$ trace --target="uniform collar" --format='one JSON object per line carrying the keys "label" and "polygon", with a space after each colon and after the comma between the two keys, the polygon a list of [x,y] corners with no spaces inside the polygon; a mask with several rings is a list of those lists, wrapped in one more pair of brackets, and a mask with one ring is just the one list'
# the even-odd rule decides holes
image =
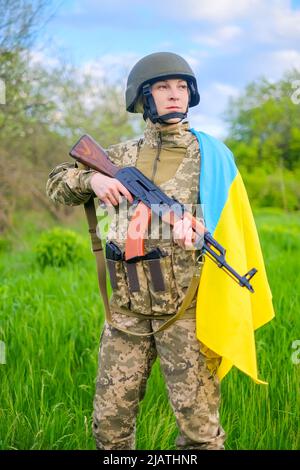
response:
{"label": "uniform collar", "polygon": [[185,120],[178,123],[173,124],[169,124],[153,123],[150,119],[146,119],[146,126],[144,132],[144,142],[151,147],[157,147],[159,140],[163,146],[172,147],[187,147],[189,143],[192,139],[192,135],[189,129],[190,129],[189,122]]}

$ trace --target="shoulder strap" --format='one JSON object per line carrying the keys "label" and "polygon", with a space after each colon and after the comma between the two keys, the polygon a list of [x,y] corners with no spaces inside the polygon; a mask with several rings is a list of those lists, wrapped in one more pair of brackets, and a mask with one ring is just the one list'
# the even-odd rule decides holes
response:
{"label": "shoulder strap", "polygon": [[137,333],[124,329],[113,323],[109,303],[107,292],[106,273],[106,268],[101,239],[97,235],[96,226],[97,228],[97,219],[93,195],[84,205],[86,215],[88,222],[92,246],[92,250],[95,254],[98,278],[98,283],[104,306],[106,319],[107,323],[122,332],[136,336],[150,336],[166,329],[180,317],[190,305],[196,293],[199,283],[200,269],[196,270],[191,280],[185,297],[177,313],[175,314],[156,330],[149,333]]}
{"label": "shoulder strap", "polygon": [[85,213],[87,218],[91,240],[92,250],[95,254],[97,270],[98,278],[98,282],[100,291],[104,305],[106,316],[110,316],[109,300],[107,294],[106,273],[105,258],[104,260],[103,249],[101,239],[97,235],[97,220],[94,199],[93,195],[84,205]]}

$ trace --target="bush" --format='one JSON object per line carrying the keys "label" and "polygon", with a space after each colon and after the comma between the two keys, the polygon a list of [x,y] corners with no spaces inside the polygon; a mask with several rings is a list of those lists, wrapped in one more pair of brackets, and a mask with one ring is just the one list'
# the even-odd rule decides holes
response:
{"label": "bush", "polygon": [[298,170],[293,172],[286,170],[281,171],[278,169],[271,173],[262,168],[256,168],[252,173],[248,173],[241,167],[241,171],[249,197],[251,205],[254,207],[277,207],[289,211],[300,210],[300,188],[298,183],[300,175]]}
{"label": "bush", "polygon": [[71,263],[75,263],[84,259],[87,247],[78,235],[70,230],[59,228],[54,228],[42,234],[36,246],[36,252],[38,264],[42,267],[51,266],[61,267]]}
{"label": "bush", "polygon": [[10,250],[11,250],[12,244],[10,240],[3,238],[0,237],[0,253],[2,252],[6,252]]}

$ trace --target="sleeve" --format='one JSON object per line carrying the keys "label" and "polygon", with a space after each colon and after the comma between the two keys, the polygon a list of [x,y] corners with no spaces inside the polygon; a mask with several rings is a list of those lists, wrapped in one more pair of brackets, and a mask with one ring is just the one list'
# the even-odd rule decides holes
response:
{"label": "sleeve", "polygon": [[46,186],[46,194],[53,202],[73,206],[83,204],[90,198],[93,193],[90,183],[90,180],[95,171],[90,169],[79,169],[75,163],[62,163],[55,167],[50,174]]}
{"label": "sleeve", "polygon": [[[46,186],[46,191],[47,195],[53,202],[73,206],[82,204],[88,201],[93,193],[90,182],[92,175],[96,173],[96,171],[82,165],[83,168],[78,168],[78,163],[69,163],[65,162],[55,167],[50,174]],[[113,163],[121,166],[123,163],[123,157],[127,150],[126,143],[112,145],[105,150]]]}

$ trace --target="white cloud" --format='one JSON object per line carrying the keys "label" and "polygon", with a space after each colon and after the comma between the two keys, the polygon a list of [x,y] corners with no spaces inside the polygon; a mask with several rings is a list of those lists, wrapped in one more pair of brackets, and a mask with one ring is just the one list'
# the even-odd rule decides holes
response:
{"label": "white cloud", "polygon": [[227,133],[226,125],[221,116],[227,106],[229,97],[235,97],[239,95],[240,90],[226,83],[218,82],[213,82],[212,84],[201,92],[200,89],[201,99],[200,104],[196,107],[189,110],[189,119],[191,126],[208,133],[218,138],[225,138]]}
{"label": "white cloud", "polygon": [[191,127],[197,130],[205,132],[217,138],[221,139],[225,139],[227,132],[226,126],[222,120],[216,117],[205,114],[191,110],[191,111],[188,117],[189,121]]}
{"label": "white cloud", "polygon": [[287,38],[294,39],[300,39],[300,11],[289,11],[285,10],[284,12],[279,10],[275,10],[273,17],[274,30],[278,35],[280,37],[287,39]]}
{"label": "white cloud", "polygon": [[[287,43],[287,42],[300,40],[300,10],[292,10],[290,7],[289,2],[276,2],[273,8],[265,9],[261,10],[255,21],[252,18],[252,37],[257,42],[268,44],[275,44],[277,45]],[[283,4],[288,3],[287,6]]]}
{"label": "white cloud", "polygon": [[111,0],[104,5],[98,0],[78,0],[73,8],[73,12],[79,17],[90,10],[94,15],[98,15],[102,11],[104,14],[115,11],[122,15],[128,12],[133,14],[141,9],[144,12],[149,10],[153,16],[158,16],[163,15],[164,17],[171,18],[202,20],[221,23],[227,21],[238,18],[246,17],[258,8],[261,3],[268,3],[268,0],[179,0],[152,0],[148,5],[144,5],[140,0],[128,0],[125,2],[122,0]]}
{"label": "white cloud", "polygon": [[281,50],[275,52],[271,54],[271,60],[279,66],[282,67],[287,68],[296,67],[300,68],[300,52],[296,50]]}
{"label": "white cloud", "polygon": [[38,50],[33,50],[29,52],[29,59],[31,64],[34,65],[40,65],[48,69],[54,68],[58,66],[59,62],[58,58],[54,57],[50,55],[46,52]]}
{"label": "white cloud", "polygon": [[171,10],[169,2],[165,2],[163,16],[170,15],[177,20],[189,22],[198,22],[200,32],[195,32],[195,27],[191,28],[191,38],[194,42],[213,47],[219,47],[237,39],[242,50],[241,35],[245,38],[245,45],[254,44],[271,44],[282,45],[290,41],[300,40],[300,11],[292,9],[291,0],[246,0],[185,0],[184,4],[181,0],[173,0]]}
{"label": "white cloud", "polygon": [[261,4],[266,3],[266,0],[201,0],[185,0],[184,2],[181,0],[172,0],[172,8],[170,8],[170,2],[165,2],[165,10],[171,15],[180,18],[208,21],[214,23],[220,23],[246,17],[253,15],[256,10],[260,8]]}
{"label": "white cloud", "polygon": [[96,79],[98,78],[100,80],[106,78],[108,82],[113,82],[121,80],[125,83],[128,74],[130,70],[133,66],[140,58],[134,53],[125,53],[123,54],[107,54],[95,59],[88,61],[84,62],[81,67],[81,71],[83,74],[87,74]]}
{"label": "white cloud", "polygon": [[215,90],[217,94],[219,97],[223,97],[227,99],[230,97],[234,97],[238,95],[239,94],[239,90],[237,88],[225,83],[215,82],[212,86],[212,90]]}
{"label": "white cloud", "polygon": [[230,25],[219,28],[210,31],[210,34],[197,34],[192,38],[194,42],[213,47],[222,46],[229,42],[238,38],[242,34],[242,30],[239,26],[233,25]]}
{"label": "white cloud", "polygon": [[207,114],[211,116],[215,115],[216,116],[223,112],[227,105],[229,98],[238,96],[239,92],[239,89],[230,85],[230,84],[218,82],[212,82],[211,85],[206,88],[202,92],[200,89],[201,100],[200,104]]}
{"label": "white cloud", "polygon": [[[206,52],[205,54],[198,52],[194,54],[196,55],[190,53],[184,54],[180,54],[188,63],[191,67],[192,69],[196,69],[200,65],[203,58],[207,56]],[[197,55],[197,58],[194,56]]]}
{"label": "white cloud", "polygon": [[[258,55],[255,59],[255,75],[264,75],[270,80],[276,81],[282,77],[285,71],[290,70],[293,68],[296,68],[300,70],[300,52],[294,49],[283,49],[267,53],[263,53]],[[251,69],[251,64],[248,64],[249,69]]]}

